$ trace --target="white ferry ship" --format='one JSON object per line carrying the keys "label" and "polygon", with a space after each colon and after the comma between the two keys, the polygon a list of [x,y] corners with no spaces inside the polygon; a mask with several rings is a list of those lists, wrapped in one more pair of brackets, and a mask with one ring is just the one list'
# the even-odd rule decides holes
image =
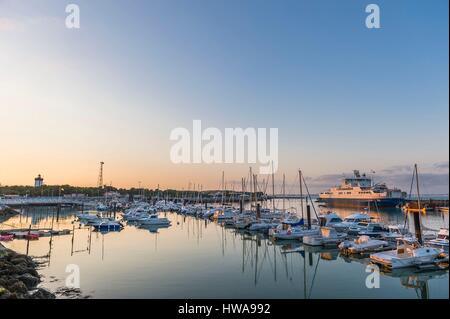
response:
{"label": "white ferry ship", "polygon": [[368,177],[365,173],[361,175],[359,171],[355,169],[353,178],[344,178],[340,186],[334,187],[325,192],[319,193],[319,201],[326,203],[329,207],[370,207],[375,209],[377,207],[394,207],[400,204],[404,201],[406,194],[399,189],[395,188],[390,190],[384,183],[373,184],[372,178]]}

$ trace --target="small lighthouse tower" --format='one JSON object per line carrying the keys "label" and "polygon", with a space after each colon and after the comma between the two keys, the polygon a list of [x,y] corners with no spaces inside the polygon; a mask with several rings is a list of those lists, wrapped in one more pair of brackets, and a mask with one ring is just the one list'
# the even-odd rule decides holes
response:
{"label": "small lighthouse tower", "polygon": [[43,186],[44,180],[40,174],[35,178],[35,185],[34,183],[35,188],[39,188]]}

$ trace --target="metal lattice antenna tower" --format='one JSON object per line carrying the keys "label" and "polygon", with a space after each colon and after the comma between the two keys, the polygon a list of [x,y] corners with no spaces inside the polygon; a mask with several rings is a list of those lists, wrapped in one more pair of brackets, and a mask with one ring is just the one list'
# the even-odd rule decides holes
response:
{"label": "metal lattice antenna tower", "polygon": [[98,179],[98,183],[97,184],[98,188],[103,188],[103,168],[104,162],[100,162],[100,167]]}

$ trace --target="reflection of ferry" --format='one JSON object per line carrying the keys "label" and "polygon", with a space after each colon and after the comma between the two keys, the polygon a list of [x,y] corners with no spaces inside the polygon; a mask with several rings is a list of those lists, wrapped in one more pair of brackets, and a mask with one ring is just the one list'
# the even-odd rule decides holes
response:
{"label": "reflection of ferry", "polygon": [[365,207],[369,206],[378,207],[394,207],[403,202],[406,195],[400,189],[390,189],[383,183],[373,184],[372,179],[364,174],[360,175],[359,171],[355,170],[354,173],[355,176],[351,178],[345,178],[340,186],[331,188],[330,190],[320,193],[319,197],[321,202],[325,202],[328,206],[341,207]]}

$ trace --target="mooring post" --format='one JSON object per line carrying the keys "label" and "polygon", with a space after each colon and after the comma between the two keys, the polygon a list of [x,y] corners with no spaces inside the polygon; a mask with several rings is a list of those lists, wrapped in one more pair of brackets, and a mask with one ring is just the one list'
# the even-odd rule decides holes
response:
{"label": "mooring post", "polygon": [[311,229],[311,216],[310,205],[308,204],[306,208],[307,208],[307,224],[308,222],[307,228],[310,229]]}
{"label": "mooring post", "polygon": [[57,218],[56,219],[58,223],[59,219],[60,211],[61,207],[59,203],[57,206]]}
{"label": "mooring post", "polygon": [[414,222],[415,234],[418,241],[421,245],[423,244],[421,228],[420,217],[420,211],[414,211],[413,214],[414,218]]}
{"label": "mooring post", "polygon": [[27,257],[29,253],[29,244],[30,240],[31,230],[32,225],[30,224],[28,232],[27,241],[26,253]]}
{"label": "mooring post", "polygon": [[260,209],[260,203],[257,203],[256,210],[256,218],[259,219],[260,219],[261,212]]}

